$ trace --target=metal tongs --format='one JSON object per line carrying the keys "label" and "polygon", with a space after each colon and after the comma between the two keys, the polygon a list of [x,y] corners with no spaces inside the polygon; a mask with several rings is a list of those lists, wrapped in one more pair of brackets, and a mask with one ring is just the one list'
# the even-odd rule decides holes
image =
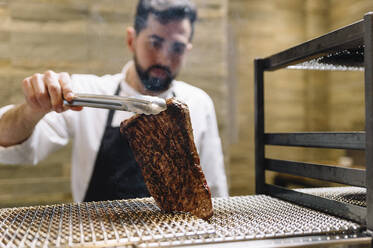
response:
{"label": "metal tongs", "polygon": [[69,106],[77,106],[99,108],[128,111],[133,112],[140,114],[144,114],[148,115],[152,114],[154,115],[159,113],[167,109],[166,101],[163,99],[158,97],[141,95],[128,97],[115,96],[107,95],[85,94],[76,94],[72,101],[68,101],[64,100],[64,105]]}

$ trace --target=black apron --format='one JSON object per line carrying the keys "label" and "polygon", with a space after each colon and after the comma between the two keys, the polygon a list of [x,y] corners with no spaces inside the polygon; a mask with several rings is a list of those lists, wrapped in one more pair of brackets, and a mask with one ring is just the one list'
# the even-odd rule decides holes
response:
{"label": "black apron", "polygon": [[[98,201],[124,199],[143,197],[149,197],[150,195],[145,184],[140,168],[134,158],[134,156],[125,137],[121,135],[119,127],[112,127],[111,125],[115,110],[110,110],[107,120],[104,133],[94,167],[93,173],[85,196],[84,201]],[[115,95],[119,95],[120,89],[120,84],[115,94]]]}

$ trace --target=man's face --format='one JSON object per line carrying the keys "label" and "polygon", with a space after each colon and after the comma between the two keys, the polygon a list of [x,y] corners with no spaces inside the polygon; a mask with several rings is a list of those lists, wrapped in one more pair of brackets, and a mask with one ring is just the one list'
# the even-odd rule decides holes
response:
{"label": "man's face", "polygon": [[150,14],[148,18],[146,28],[140,31],[140,33],[136,35],[133,50],[136,69],[141,81],[146,89],[149,91],[158,92],[163,91],[168,89],[173,79],[177,76],[184,61],[185,54],[191,47],[189,40],[191,35],[192,29],[189,19],[178,20],[162,23],[157,20],[154,15]]}

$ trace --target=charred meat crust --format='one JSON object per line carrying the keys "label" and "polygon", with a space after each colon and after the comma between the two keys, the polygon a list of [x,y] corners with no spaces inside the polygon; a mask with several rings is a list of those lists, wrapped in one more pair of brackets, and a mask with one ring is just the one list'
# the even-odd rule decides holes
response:
{"label": "charred meat crust", "polygon": [[200,160],[195,146],[189,112],[187,105],[178,100],[172,98],[167,100],[167,110],[157,115],[136,115],[121,123],[121,133],[126,136],[137,162],[141,168],[148,190],[162,210],[169,212],[176,211],[190,212],[200,218],[207,219],[213,215],[213,211],[210,191],[200,165]]}

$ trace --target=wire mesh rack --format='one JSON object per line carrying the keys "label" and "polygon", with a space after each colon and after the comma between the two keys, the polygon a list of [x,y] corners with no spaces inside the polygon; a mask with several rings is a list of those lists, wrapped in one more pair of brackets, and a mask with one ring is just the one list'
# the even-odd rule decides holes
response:
{"label": "wire mesh rack", "polygon": [[346,203],[358,206],[365,207],[367,206],[366,201],[366,188],[358,187],[325,187],[321,188],[316,188],[296,189],[296,192],[297,191],[310,194],[313,195],[319,196],[324,198]]}
{"label": "wire mesh rack", "polygon": [[349,221],[264,195],[247,196],[213,199],[214,211],[214,216],[207,222],[186,213],[164,213],[157,206],[152,198],[129,200],[85,203],[65,204],[49,206],[3,209],[0,213],[0,247],[80,247],[84,246],[95,247],[115,246],[146,247],[165,247],[181,245],[190,245],[275,238],[323,234],[352,234],[360,231],[362,226]]}
{"label": "wire mesh rack", "polygon": [[11,247],[57,247],[90,246],[131,245],[141,242],[152,241],[180,236],[201,235],[214,232],[213,227],[202,220],[186,213],[165,214],[157,207],[152,198],[132,200],[83,203],[8,209],[0,212],[0,246]]}

